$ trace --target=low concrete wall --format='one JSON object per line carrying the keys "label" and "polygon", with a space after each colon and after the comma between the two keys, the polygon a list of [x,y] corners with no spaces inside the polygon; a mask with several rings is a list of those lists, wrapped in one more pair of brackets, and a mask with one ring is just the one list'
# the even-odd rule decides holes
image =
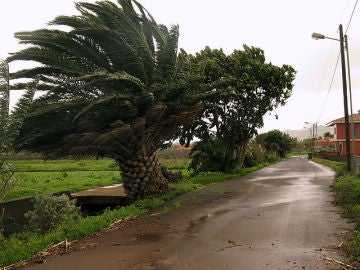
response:
{"label": "low concrete wall", "polygon": [[[24,225],[28,223],[28,221],[24,216],[24,214],[30,210],[34,210],[32,201],[33,197],[28,197],[30,198],[25,198],[7,201],[0,203],[0,209],[4,209],[4,221],[5,221],[10,218],[13,219],[13,222]],[[70,196],[70,194],[67,190],[62,192],[58,192],[53,194],[54,195],[59,196],[63,194]]]}
{"label": "low concrete wall", "polygon": [[[123,196],[114,196],[98,195],[98,196],[89,194],[88,196],[75,196],[66,191],[62,192],[58,192],[51,195],[59,196],[63,194],[68,195],[72,199],[76,199],[77,203],[77,206],[80,206],[82,211],[86,214],[95,214],[100,212],[107,208],[114,208],[120,206],[128,205],[130,201],[127,197]],[[16,223],[22,225],[28,224],[28,220],[25,218],[24,214],[30,210],[33,210],[33,205],[32,201],[33,197],[29,197],[31,198],[26,198],[7,201],[0,203],[0,215],[3,209],[5,210],[4,215],[4,221],[11,219],[11,223]]]}
{"label": "low concrete wall", "polygon": [[3,220],[5,221],[10,218],[13,219],[16,223],[21,224],[26,224],[27,220],[24,216],[25,213],[30,210],[33,210],[33,207],[32,198],[25,198],[23,199],[8,201],[0,203],[0,209],[4,209],[4,215]]}

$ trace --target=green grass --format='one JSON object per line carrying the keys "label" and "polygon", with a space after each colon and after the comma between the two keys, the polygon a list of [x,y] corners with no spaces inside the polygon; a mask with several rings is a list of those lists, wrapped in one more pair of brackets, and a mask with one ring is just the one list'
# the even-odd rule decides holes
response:
{"label": "green grass", "polygon": [[121,179],[119,171],[83,171],[74,171],[52,172],[48,171],[32,172],[17,172],[14,176],[18,181],[18,182],[14,189],[7,195],[6,200],[33,196],[37,194],[48,194],[61,191],[67,191],[74,192],[87,189],[115,184],[121,182]]}
{"label": "green grass", "polygon": [[65,160],[14,160],[10,162],[15,165],[18,171],[23,172],[52,172],[75,171],[118,171],[119,169],[112,159],[99,159],[73,160],[67,159]]}
{"label": "green grass", "polygon": [[351,261],[359,264],[360,267],[360,202],[360,177],[354,175],[348,174],[344,174],[338,178],[334,186],[336,201],[339,205],[343,206],[345,210],[344,212],[345,216],[355,223],[355,227],[354,238],[350,241],[346,243],[342,246],[343,249],[347,254]]}
{"label": "green grass", "polygon": [[220,182],[227,180],[235,179],[239,177],[243,176],[253,171],[259,170],[260,169],[270,164],[267,164],[262,163],[258,165],[253,167],[248,168],[244,168],[238,171],[233,173],[229,173],[211,172],[202,173],[198,175],[192,179],[192,183],[197,184],[201,186],[203,186]]}
{"label": "green grass", "polygon": [[16,160],[10,161],[16,166],[17,170],[13,177],[18,181],[14,189],[9,193],[5,199],[9,200],[26,197],[31,197],[40,194],[48,194],[56,192],[65,191],[74,192],[92,188],[120,183],[121,179],[118,166],[111,159],[87,159],[85,160],[50,160],[46,161],[40,160]]}
{"label": "green grass", "polygon": [[171,170],[181,170],[186,169],[190,161],[190,159],[188,158],[160,158],[160,163],[164,166]]}
{"label": "green grass", "polygon": [[[46,194],[63,191],[75,192],[87,189],[121,183],[119,168],[113,160],[109,159],[97,159],[75,160],[66,159],[64,160],[14,160],[10,162],[16,166],[17,170],[14,176],[18,182],[14,189],[7,196],[4,200],[9,200],[26,197],[31,197],[40,194]],[[189,158],[169,158],[165,159],[160,159],[161,164],[172,170],[183,170],[183,174],[187,176],[186,167],[189,162]]]}
{"label": "green grass", "polygon": [[[189,178],[189,174],[184,165],[187,161],[174,162],[174,160],[165,160],[161,164],[169,163],[171,169],[180,168],[185,176],[185,180],[179,183],[171,184],[171,189],[169,193],[161,197],[149,199],[140,200],[131,205],[127,206],[111,211],[105,211],[102,215],[85,217],[75,223],[70,223],[62,224],[50,233],[45,235],[31,234],[26,234],[14,236],[0,242],[0,268],[28,258],[43,250],[47,247],[65,240],[69,241],[85,237],[104,229],[117,220],[145,213],[151,209],[159,207],[159,214],[183,207],[181,202],[175,202],[172,207],[160,209],[165,202],[187,192],[204,187],[204,186],[236,178],[266,166],[266,163],[256,167],[244,169],[237,172],[229,174],[219,173],[208,173],[200,174],[193,178]],[[111,161],[95,161],[97,170],[85,170],[84,167],[89,166],[94,161],[84,161],[85,165],[76,161],[64,160],[66,161],[59,161],[60,165],[53,161],[49,162],[19,161],[15,162],[19,168],[24,165],[22,170],[16,176],[20,178],[18,187],[9,195],[14,197],[18,196],[29,195],[33,193],[46,193],[58,190],[74,190],[86,188],[90,188],[97,185],[106,185],[118,181],[119,177],[118,171],[112,169],[104,172],[104,168],[111,166]],[[50,167],[56,171],[50,171]],[[28,171],[25,171],[25,165]],[[198,199],[193,196],[194,200]],[[79,166],[79,170],[75,169]]]}
{"label": "green grass", "polygon": [[327,166],[331,168],[338,174],[343,174],[346,170],[346,166],[344,162],[337,162],[323,159],[314,157],[312,160],[317,163]]}

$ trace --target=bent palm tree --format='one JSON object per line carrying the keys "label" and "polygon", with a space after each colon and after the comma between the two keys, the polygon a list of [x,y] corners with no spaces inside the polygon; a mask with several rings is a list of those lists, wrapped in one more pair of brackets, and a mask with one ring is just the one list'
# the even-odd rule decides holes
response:
{"label": "bent palm tree", "polygon": [[[19,99],[11,113],[10,112],[10,79],[9,66],[6,61],[0,61],[0,202],[5,198],[8,193],[13,187],[16,182],[13,177],[15,170],[14,166],[9,162],[8,158],[9,152],[13,150],[13,144],[19,133],[25,117],[32,102],[35,91],[35,86],[34,82],[30,82],[29,85],[22,98]],[[0,212],[0,221],[1,219],[1,210]]]}
{"label": "bent palm tree", "polygon": [[[178,26],[167,27],[157,24],[150,14],[136,0],[118,0],[119,5],[106,1],[91,3],[76,3],[80,16],[60,16],[51,21],[52,25],[69,27],[69,31],[53,29],[42,29],[30,32],[21,32],[15,34],[21,43],[31,46],[10,56],[8,60],[29,60],[39,62],[39,66],[19,71],[11,75],[13,79],[39,77],[37,89],[46,93],[35,101],[30,115],[26,120],[17,143],[23,149],[41,152],[49,156],[80,155],[93,155],[112,158],[119,164],[125,191],[132,200],[166,192],[169,186],[161,173],[161,169],[156,152],[165,142],[173,138],[181,126],[189,122],[200,111],[201,106],[195,94],[200,90],[207,90],[201,81],[196,79],[188,80],[184,67],[187,54],[183,52],[177,56]],[[15,86],[20,89],[24,87],[25,82]]]}

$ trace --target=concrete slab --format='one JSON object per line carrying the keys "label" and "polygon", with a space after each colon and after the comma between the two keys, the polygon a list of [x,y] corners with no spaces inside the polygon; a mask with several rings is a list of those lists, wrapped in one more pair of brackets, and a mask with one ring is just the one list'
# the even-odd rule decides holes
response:
{"label": "concrete slab", "polygon": [[89,190],[85,190],[70,194],[73,195],[71,196],[77,198],[75,197],[102,196],[113,196],[117,197],[122,196],[126,197],[126,195],[123,187],[122,184],[117,184],[109,186],[108,186],[90,189]]}

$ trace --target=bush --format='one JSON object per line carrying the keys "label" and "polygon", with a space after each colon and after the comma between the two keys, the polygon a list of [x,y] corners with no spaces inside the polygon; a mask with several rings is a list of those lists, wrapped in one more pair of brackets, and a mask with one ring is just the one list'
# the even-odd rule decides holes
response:
{"label": "bush", "polygon": [[29,219],[30,228],[41,233],[48,233],[52,231],[56,226],[66,221],[76,220],[80,218],[81,216],[79,207],[76,207],[76,200],[70,200],[68,196],[64,194],[60,196],[44,195],[39,195],[34,197],[33,202],[34,206],[34,210],[29,211],[25,213],[25,217]]}
{"label": "bush", "polygon": [[360,186],[356,184],[355,180],[355,176],[354,176],[350,174],[347,174],[340,176],[337,180],[334,186],[334,189],[336,193],[336,202],[342,205],[352,205],[360,202]]}

